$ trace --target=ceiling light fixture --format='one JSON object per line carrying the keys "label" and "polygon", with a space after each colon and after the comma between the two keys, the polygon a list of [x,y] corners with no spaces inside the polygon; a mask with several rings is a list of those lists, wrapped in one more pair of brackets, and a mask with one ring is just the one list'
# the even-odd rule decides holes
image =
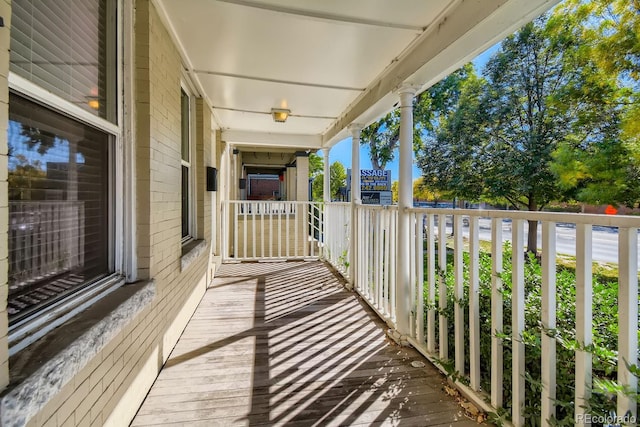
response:
{"label": "ceiling light fixture", "polygon": [[272,108],[271,110],[271,114],[273,118],[274,121],[276,122],[285,123],[291,112],[291,111],[287,109],[280,109]]}

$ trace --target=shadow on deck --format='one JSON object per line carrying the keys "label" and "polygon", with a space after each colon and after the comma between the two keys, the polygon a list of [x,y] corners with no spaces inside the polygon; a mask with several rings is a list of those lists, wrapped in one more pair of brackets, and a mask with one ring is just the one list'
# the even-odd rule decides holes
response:
{"label": "shadow on deck", "polygon": [[410,362],[423,359],[416,351],[391,344],[385,335],[383,322],[352,293],[345,290],[342,282],[322,262],[288,262],[230,264],[222,266],[140,409],[132,425],[187,425],[191,426],[270,425],[304,426],[313,425],[400,425],[433,426],[440,425],[469,426],[478,425],[465,417],[457,404],[442,391],[444,378],[434,367],[414,368]]}

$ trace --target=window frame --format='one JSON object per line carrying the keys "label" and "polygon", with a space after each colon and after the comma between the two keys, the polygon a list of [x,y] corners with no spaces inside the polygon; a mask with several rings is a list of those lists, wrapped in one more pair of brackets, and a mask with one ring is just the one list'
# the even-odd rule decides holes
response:
{"label": "window frame", "polygon": [[[111,0],[115,9],[115,34],[106,35],[115,43],[115,57],[111,58],[113,65],[107,67],[107,74],[115,81],[108,83],[117,85],[113,92],[115,107],[115,117],[102,118],[50,92],[27,79],[12,72],[8,73],[8,89],[17,95],[37,103],[52,111],[89,126],[93,127],[109,136],[109,189],[107,198],[110,209],[108,218],[109,234],[108,246],[110,273],[104,278],[84,285],[71,295],[42,308],[33,314],[10,325],[8,329],[9,355],[14,355],[49,332],[124,284],[127,272],[124,265],[125,253],[127,257],[135,257],[135,253],[128,249],[132,247],[131,237],[127,237],[124,232],[125,226],[130,230],[136,219],[124,215],[127,202],[124,197],[115,197],[130,192],[136,187],[130,187],[133,180],[132,171],[125,167],[124,125],[125,98],[122,91],[124,79],[124,57],[130,58],[131,40],[124,44],[125,22],[131,27],[130,8],[125,9],[123,0]],[[126,265],[135,265],[135,261]]]}
{"label": "window frame", "polygon": [[196,229],[196,199],[195,150],[195,135],[196,123],[195,92],[187,77],[183,75],[180,84],[180,106],[181,126],[184,119],[182,116],[182,96],[183,92],[187,96],[188,102],[188,158],[186,161],[182,155],[182,127],[181,129],[180,140],[181,144],[180,149],[181,196],[182,194],[182,168],[187,166],[188,172],[188,182],[187,189],[188,197],[187,206],[188,210],[187,215],[187,234],[182,237],[182,225],[184,220],[182,210],[182,199],[181,202],[181,243],[183,246],[196,239],[197,230]]}

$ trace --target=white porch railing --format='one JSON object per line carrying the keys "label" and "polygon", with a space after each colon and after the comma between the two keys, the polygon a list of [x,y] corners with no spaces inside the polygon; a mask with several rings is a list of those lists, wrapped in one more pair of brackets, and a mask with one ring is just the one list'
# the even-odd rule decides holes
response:
{"label": "white porch railing", "polygon": [[355,289],[390,325],[394,324],[396,315],[395,308],[395,286],[397,230],[397,207],[365,206],[357,208],[357,219],[359,239],[357,249]]}
{"label": "white porch railing", "polygon": [[321,257],[323,226],[322,204],[311,202],[281,201],[228,201],[223,204],[224,231],[223,236],[223,261],[236,260],[240,261],[270,259],[303,259],[307,258],[316,259]]}
{"label": "white porch railing", "polygon": [[325,206],[324,239],[325,249],[324,254],[324,258],[329,262],[348,280],[350,280],[350,272],[349,263],[351,232],[351,205],[348,203],[330,203]]}
{"label": "white porch railing", "polygon": [[[618,324],[611,326],[617,330],[617,343],[609,351],[616,361],[617,382],[629,390],[638,390],[632,364],[638,366],[638,230],[640,218],[576,214],[446,209],[407,209],[412,221],[410,287],[403,292],[410,292],[412,307],[409,313],[395,313],[396,286],[397,208],[359,206],[357,213],[358,240],[356,249],[355,290],[392,326],[399,315],[409,316],[411,328],[407,339],[420,351],[458,379],[458,386],[487,411],[500,412],[500,408],[510,408],[513,425],[524,425],[532,410],[524,406],[534,401],[543,425],[549,425],[556,414],[557,369],[564,369],[557,363],[556,350],[573,352],[574,380],[573,402],[561,402],[572,406],[576,424],[588,424],[590,412],[588,405],[594,384],[591,348],[594,328],[603,326],[593,324],[594,305],[592,283],[593,251],[592,232],[594,226],[613,227],[617,232],[618,271],[617,314]],[[535,220],[542,224],[540,243],[542,249],[538,330],[541,342],[541,393],[533,397],[525,368],[527,345],[523,336],[533,331],[525,329],[525,300],[529,295],[525,288],[525,271],[530,263],[524,258],[528,220]],[[574,330],[557,332],[556,312],[566,296],[558,296],[556,287],[557,261],[557,227],[559,223],[575,226],[575,298],[568,303],[575,304]],[[327,259],[338,269],[346,271],[343,260],[348,259],[349,223],[349,204],[328,204],[325,240],[328,246]],[[636,394],[618,392],[616,414],[637,416]],[[575,350],[559,347],[563,335],[574,337]],[[448,250],[437,250],[442,238],[454,230],[458,231],[449,239]],[[502,259],[506,240],[511,241],[511,259]],[[503,281],[507,277],[511,283],[511,293],[504,295]],[[480,271],[480,256],[490,266],[490,271]],[[491,241],[481,250],[480,239]],[[514,314],[509,318],[503,317],[506,308]],[[480,301],[490,309],[480,312]],[[512,360],[507,366],[505,354]],[[503,378],[510,368],[510,378]],[[335,248],[342,250],[340,259]]]}
{"label": "white porch railing", "polygon": [[10,294],[18,292],[34,283],[63,272],[67,272],[84,264],[84,255],[85,235],[78,230],[84,230],[85,214],[83,201],[11,201],[10,205],[9,224],[9,276]]}

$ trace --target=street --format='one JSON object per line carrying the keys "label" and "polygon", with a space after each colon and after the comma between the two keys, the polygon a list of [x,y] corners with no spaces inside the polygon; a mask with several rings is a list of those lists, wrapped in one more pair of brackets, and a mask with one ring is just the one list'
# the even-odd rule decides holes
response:
{"label": "street", "polygon": [[[594,261],[613,263],[618,263],[618,233],[617,228],[594,226],[592,234],[592,252]],[[558,223],[556,227],[556,245],[557,253],[566,255],[575,256],[575,224]],[[479,221],[479,234],[480,240],[487,241],[491,241],[491,220],[487,218],[481,218]],[[511,222],[505,219],[502,224],[503,230],[503,241],[511,241]],[[539,251],[542,246],[541,225],[538,225],[538,241]],[[463,236],[469,238],[469,227],[466,222],[463,228]],[[447,232],[449,235],[452,231],[450,220],[447,223]],[[525,243],[527,240],[528,227],[525,222]],[[639,243],[638,258],[640,264],[640,241]]]}

